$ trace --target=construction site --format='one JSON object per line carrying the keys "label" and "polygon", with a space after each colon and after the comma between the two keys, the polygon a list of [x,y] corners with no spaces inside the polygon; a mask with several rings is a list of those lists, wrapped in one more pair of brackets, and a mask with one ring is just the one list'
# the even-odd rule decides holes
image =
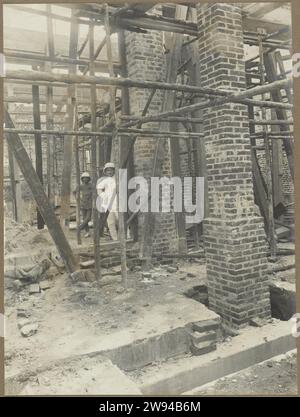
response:
{"label": "construction site", "polygon": [[[4,276],[6,331],[5,338],[5,387],[7,395],[185,395],[270,394],[293,395],[297,393],[296,339],[292,332],[292,321],[296,311],[293,132],[293,45],[290,3],[116,3],[9,4],[3,5],[4,75],[3,179],[4,183]],[[176,195],[175,184],[184,184]],[[104,193],[112,186],[111,194]]]}

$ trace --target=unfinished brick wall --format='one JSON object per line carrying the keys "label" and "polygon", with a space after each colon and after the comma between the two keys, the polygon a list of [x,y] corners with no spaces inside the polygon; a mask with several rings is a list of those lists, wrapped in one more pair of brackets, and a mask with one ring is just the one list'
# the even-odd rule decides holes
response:
{"label": "unfinished brick wall", "polygon": [[[227,104],[209,108],[204,111],[204,134],[206,139],[207,175],[210,213],[204,224],[204,238],[206,255],[209,302],[210,307],[221,315],[226,323],[233,328],[238,328],[246,324],[253,317],[270,317],[270,305],[267,270],[267,249],[263,222],[260,217],[255,216],[250,148],[248,115],[246,106],[238,104]],[[238,5],[217,3],[213,5],[197,6],[197,19],[200,37],[199,42],[200,78],[202,86],[220,89],[225,89],[234,93],[245,89],[245,75],[241,9]]]}
{"label": "unfinished brick wall", "polygon": [[[145,34],[125,32],[128,77],[132,79],[158,81],[165,81],[166,66],[164,53],[162,32],[156,31],[149,31]],[[176,236],[175,218],[174,213],[157,213],[155,219],[155,227],[153,239],[153,248],[154,254],[159,254],[163,252],[168,252],[176,250],[177,241]],[[142,137],[137,139],[134,148],[134,161],[135,175],[144,177],[148,179],[152,176],[152,171],[154,159],[154,153],[157,140],[152,137]],[[141,115],[151,91],[148,89],[142,89],[130,88],[130,110],[131,114]],[[157,90],[152,100],[147,114],[157,114],[162,110],[163,91]],[[168,141],[165,141],[165,154],[161,176],[171,176],[171,166],[170,151]],[[144,221],[144,215],[140,214],[138,222],[139,228],[139,237],[142,236]],[[159,123],[150,123],[144,126],[148,129],[159,129]]]}

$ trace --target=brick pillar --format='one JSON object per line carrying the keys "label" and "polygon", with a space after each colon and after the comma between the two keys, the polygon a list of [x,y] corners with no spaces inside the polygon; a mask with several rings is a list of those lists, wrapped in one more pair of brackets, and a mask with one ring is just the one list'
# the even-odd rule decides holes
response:
{"label": "brick pillar", "polygon": [[[128,78],[139,80],[165,81],[166,75],[166,62],[164,53],[162,32],[156,31],[148,31],[144,34],[128,32],[125,32],[127,66]],[[174,213],[157,213],[155,219],[155,229],[153,239],[153,253],[158,254],[175,251],[177,250],[178,240],[176,234],[175,218]],[[142,176],[148,179],[151,177],[154,158],[154,152],[157,140],[152,137],[141,137],[136,140],[134,148],[134,167],[136,176]],[[131,88],[129,93],[130,95],[130,114],[141,115],[151,91],[150,89]],[[153,98],[147,114],[158,114],[162,110],[163,90],[157,90]],[[171,177],[171,167],[170,148],[167,139],[165,145],[165,155],[163,163],[161,176]],[[139,239],[142,235],[144,222],[144,215],[142,214],[138,217]],[[144,128],[151,129],[159,129],[159,123],[147,123]]]}
{"label": "brick pillar", "polygon": [[[253,317],[270,317],[270,305],[267,270],[266,241],[262,218],[255,215],[249,133],[249,124],[247,107],[239,104],[227,104],[206,109],[203,116],[206,142],[207,174],[210,213],[204,224],[204,237],[207,265],[208,294],[210,307],[222,316],[225,322],[232,328],[242,327]],[[200,74],[201,86],[223,89],[235,93],[245,89],[245,75],[241,9],[237,5],[219,3],[212,5],[197,6],[197,19],[200,37],[199,42]]]}

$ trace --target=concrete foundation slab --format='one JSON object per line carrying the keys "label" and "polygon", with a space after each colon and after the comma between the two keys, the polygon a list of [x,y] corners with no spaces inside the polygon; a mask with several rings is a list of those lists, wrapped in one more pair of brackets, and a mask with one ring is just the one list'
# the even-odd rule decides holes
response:
{"label": "concrete foundation slab", "polygon": [[282,322],[274,324],[269,324],[260,328],[246,328],[243,333],[233,338],[230,343],[224,343],[218,346],[217,350],[199,357],[187,357],[177,361],[168,362],[156,369],[150,367],[143,375],[143,381],[140,381],[140,388],[144,395],[178,395],[216,379],[238,371],[260,362],[296,348],[296,340],[292,335],[292,322]]}

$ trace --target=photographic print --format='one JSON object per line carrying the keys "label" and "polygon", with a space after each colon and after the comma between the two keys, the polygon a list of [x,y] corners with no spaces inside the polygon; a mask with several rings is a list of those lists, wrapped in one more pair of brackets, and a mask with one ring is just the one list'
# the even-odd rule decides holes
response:
{"label": "photographic print", "polygon": [[[295,231],[294,81],[300,74],[300,58],[293,47],[292,6],[290,2],[273,2],[81,3],[12,3],[3,5],[3,53],[0,58],[3,83],[3,178],[5,345],[5,394],[12,396],[182,396],[195,396],[195,402],[186,403],[184,411],[200,411],[196,396],[297,395],[297,359],[296,344],[300,326],[296,309]],[[99,411],[121,411],[131,414],[130,405],[102,401]],[[167,404],[158,402],[143,411],[163,411]]]}

